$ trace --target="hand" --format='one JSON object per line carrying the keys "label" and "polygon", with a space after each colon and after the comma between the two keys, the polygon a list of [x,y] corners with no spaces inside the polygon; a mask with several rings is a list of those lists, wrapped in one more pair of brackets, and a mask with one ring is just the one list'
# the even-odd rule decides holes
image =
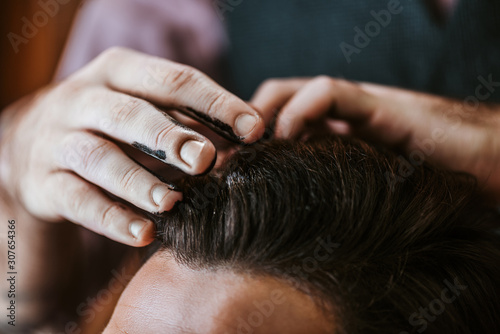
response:
{"label": "hand", "polygon": [[0,150],[0,183],[11,198],[34,217],[47,222],[72,221],[119,242],[134,246],[143,246],[152,241],[153,224],[134,210],[107,196],[107,192],[143,210],[150,212],[163,212],[171,209],[176,201],[181,200],[181,194],[173,190],[120,150],[118,144],[130,145],[189,174],[200,174],[210,169],[216,155],[216,148],[207,138],[177,122],[161,109],[168,108],[180,110],[189,115],[221,125],[219,131],[235,140],[241,140],[248,143],[256,140],[264,133],[264,124],[259,114],[245,103],[223,89],[203,74],[189,67],[129,50],[116,48],[104,53],[90,64],[63,82],[47,88],[13,105],[4,112],[0,123],[3,129]]}
{"label": "hand", "polygon": [[483,104],[472,106],[464,102],[400,89],[365,83],[355,83],[322,76],[312,79],[274,79],[263,83],[250,103],[262,112],[265,122],[269,123],[277,112],[275,132],[277,137],[295,137],[302,133],[310,126],[326,126],[331,132],[354,135],[406,151],[409,164],[420,164],[425,160],[451,170],[468,172],[476,176],[485,193],[500,203],[500,127],[500,106]]}

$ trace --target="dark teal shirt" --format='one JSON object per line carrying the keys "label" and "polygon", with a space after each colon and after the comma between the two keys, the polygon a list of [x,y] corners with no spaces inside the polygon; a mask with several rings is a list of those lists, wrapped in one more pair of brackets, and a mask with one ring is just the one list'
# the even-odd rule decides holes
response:
{"label": "dark teal shirt", "polygon": [[[483,102],[500,102],[500,0],[460,0],[451,17],[444,24],[434,20],[422,0],[246,0],[239,1],[232,0],[233,6],[224,13],[229,34],[231,49],[228,55],[228,70],[234,91],[242,97],[248,99],[263,80],[273,77],[314,76],[323,74],[353,80],[374,82],[463,99],[471,96]],[[477,92],[478,85],[484,86]]]}

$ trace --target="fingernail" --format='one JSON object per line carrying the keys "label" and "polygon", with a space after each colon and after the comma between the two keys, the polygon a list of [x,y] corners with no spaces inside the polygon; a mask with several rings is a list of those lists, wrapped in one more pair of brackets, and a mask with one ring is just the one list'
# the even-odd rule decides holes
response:
{"label": "fingernail", "polygon": [[194,140],[190,140],[186,142],[185,142],[182,147],[180,152],[180,156],[183,161],[188,165],[191,167],[195,165],[206,143]]}
{"label": "fingernail", "polygon": [[140,235],[142,230],[148,225],[148,222],[146,221],[140,220],[142,221],[133,221],[129,226],[130,233],[136,238],[139,238]]}
{"label": "fingernail", "polygon": [[171,190],[167,187],[162,185],[156,185],[152,190],[152,198],[155,204],[159,207],[162,202],[162,201],[165,197],[170,191]]}
{"label": "fingernail", "polygon": [[236,134],[237,135],[241,137],[245,137],[250,134],[255,127],[257,123],[257,117],[254,116],[249,114],[243,114],[239,116],[238,116],[235,122],[235,128],[234,130]]}

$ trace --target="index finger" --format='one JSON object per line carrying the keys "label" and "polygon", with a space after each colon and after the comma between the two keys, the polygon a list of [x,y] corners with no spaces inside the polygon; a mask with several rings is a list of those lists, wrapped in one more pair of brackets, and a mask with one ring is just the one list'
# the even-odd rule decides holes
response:
{"label": "index finger", "polygon": [[294,96],[296,92],[300,90],[309,80],[308,78],[287,78],[285,79],[271,79],[267,80],[260,85],[253,96],[250,102],[252,106],[256,107],[261,112],[266,124],[269,124],[277,112]]}
{"label": "index finger", "polygon": [[326,116],[332,116],[336,119],[343,120],[349,122],[365,122],[372,118],[377,109],[377,100],[371,95],[363,91],[357,84],[342,80],[338,80],[322,76],[312,80],[303,87],[293,98],[289,100],[282,110],[278,117],[276,130],[277,136],[283,138],[296,136],[300,132],[307,122],[317,120]]}
{"label": "index finger", "polygon": [[217,132],[235,141],[242,141],[249,143],[256,141],[264,134],[265,128],[264,122],[260,114],[246,103],[217,84],[207,76],[191,67],[126,49],[120,48],[114,48],[106,52],[96,60],[94,70],[92,74],[93,79],[104,83],[113,89],[148,100],[153,103],[181,111],[209,126]]}

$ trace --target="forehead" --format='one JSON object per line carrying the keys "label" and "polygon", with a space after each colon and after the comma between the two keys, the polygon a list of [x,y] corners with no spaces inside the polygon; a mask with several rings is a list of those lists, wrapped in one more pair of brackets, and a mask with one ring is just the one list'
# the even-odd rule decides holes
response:
{"label": "forehead", "polygon": [[197,332],[197,323],[207,318],[211,310],[208,306],[212,303],[212,299],[223,296],[231,288],[236,289],[239,281],[219,278],[215,285],[216,276],[207,272],[203,274],[204,279],[192,274],[192,270],[179,266],[172,257],[163,252],[156,252],[136,275],[125,290],[115,310],[110,324],[123,329],[128,333],[143,333],[146,327],[150,333],[158,333],[165,332],[166,328],[170,328],[167,332],[175,333],[192,332]]}
{"label": "forehead", "polygon": [[[109,325],[104,334],[126,333],[130,334],[157,333],[235,333],[239,332],[264,333],[327,333],[323,330],[330,326],[309,297],[295,290],[290,286],[272,278],[240,275],[229,272],[197,271],[178,265],[174,259],[165,252],[158,252],[146,263],[132,280],[120,299]],[[309,322],[311,326],[304,327]]]}

